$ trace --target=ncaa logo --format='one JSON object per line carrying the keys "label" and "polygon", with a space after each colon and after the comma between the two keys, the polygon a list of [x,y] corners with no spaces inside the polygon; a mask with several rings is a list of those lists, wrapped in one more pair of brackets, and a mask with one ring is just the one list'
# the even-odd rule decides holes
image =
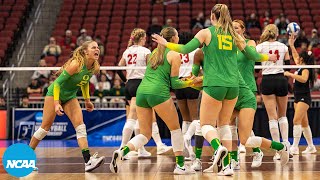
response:
{"label": "ncaa logo", "polygon": [[23,177],[29,175],[33,170],[36,166],[36,155],[33,149],[28,146],[28,145],[20,143],[19,143],[11,145],[7,148],[3,156],[2,160],[4,168],[7,172],[9,174],[16,177]]}

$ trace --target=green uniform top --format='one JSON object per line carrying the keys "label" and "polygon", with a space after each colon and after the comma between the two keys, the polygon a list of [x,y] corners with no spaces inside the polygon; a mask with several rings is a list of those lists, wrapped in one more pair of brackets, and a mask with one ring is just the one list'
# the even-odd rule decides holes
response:
{"label": "green uniform top", "polygon": [[[253,60],[251,60],[245,56],[242,52],[238,50],[237,53],[238,67],[239,71],[241,74],[244,80],[250,89],[251,91],[256,92],[257,90],[256,83],[254,75],[254,69],[255,61]],[[246,43],[249,41],[247,38]]]}
{"label": "green uniform top", "polygon": [[[84,65],[80,72],[75,74],[74,74],[64,81],[62,82],[58,88],[60,90],[59,97],[59,101],[60,99],[63,103],[66,102],[71,99],[76,98],[78,89],[82,87],[84,87],[86,84],[87,86],[92,75],[92,72],[91,72],[87,69],[85,65]],[[56,82],[58,78],[49,86],[46,96],[54,96],[54,92],[56,88],[57,87],[53,87],[56,86],[55,82]],[[66,76],[65,71],[58,76]]]}
{"label": "green uniform top", "polygon": [[212,26],[208,28],[211,33],[211,41],[209,45],[204,45],[203,49],[204,55],[204,63],[203,67],[204,77],[203,86],[211,86],[234,87],[239,87],[238,80],[239,82],[237,63],[237,47],[233,41],[232,37],[229,33],[225,34],[218,29],[216,33],[216,27]]}
{"label": "green uniform top", "polygon": [[[165,97],[170,97],[170,82],[171,66],[168,61],[167,58],[167,53],[171,50],[167,48],[166,48],[163,56],[164,60],[163,64],[158,66],[155,70],[151,68],[150,63],[148,62],[144,78],[143,79],[139,86],[138,91],[137,89],[137,94],[144,94],[155,95]],[[152,53],[151,57],[152,56],[157,49],[155,49]]]}

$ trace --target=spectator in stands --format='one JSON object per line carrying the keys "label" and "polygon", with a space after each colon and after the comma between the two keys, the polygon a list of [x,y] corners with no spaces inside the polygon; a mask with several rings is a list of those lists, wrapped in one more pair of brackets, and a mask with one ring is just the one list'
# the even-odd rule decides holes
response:
{"label": "spectator in stands", "polygon": [[320,69],[316,69],[315,71],[314,86],[312,90],[315,91],[320,91]]}
{"label": "spectator in stands", "polygon": [[170,27],[174,27],[173,20],[169,18],[167,20],[166,18],[166,23],[162,28]]}
{"label": "spectator in stands", "polygon": [[320,63],[320,42],[316,45],[317,46],[312,49],[312,51],[317,65],[318,64]]}
{"label": "spectator in stands", "polygon": [[251,13],[250,17],[247,19],[246,24],[246,28],[248,29],[253,28],[257,28],[261,29],[260,24],[257,18],[255,13]]}
{"label": "spectator in stands", "polygon": [[205,20],[204,27],[205,28],[207,28],[211,26],[212,25],[210,17],[209,17]]}
{"label": "spectator in stands", "polygon": [[28,95],[24,95],[24,97],[23,95],[21,99],[21,103],[19,107],[20,108],[31,108],[31,104],[29,104],[29,96]]}
{"label": "spectator in stands", "polygon": [[[124,87],[121,86],[121,83],[119,79],[115,79],[114,82],[113,86],[110,90],[110,96],[124,96]],[[123,104],[125,102],[124,99],[117,97],[115,97],[110,100],[110,102],[112,107],[119,107],[119,104],[117,103],[121,103]]]}
{"label": "spectator in stands", "polygon": [[89,41],[92,40],[91,36],[87,35],[86,31],[87,33],[86,29],[81,29],[80,34],[80,35],[77,39],[77,46],[81,46],[85,41]]}
{"label": "spectator in stands", "polygon": [[43,58],[47,56],[55,56],[57,58],[60,56],[61,52],[61,48],[60,46],[56,44],[56,41],[54,37],[50,37],[49,42],[49,44],[45,46],[45,47],[42,54],[41,58]]}
{"label": "spectator in stands", "polygon": [[46,95],[48,91],[48,88],[54,81],[57,77],[56,74],[51,74],[49,78],[49,82],[48,83],[44,85],[43,90],[43,96],[47,96]]}
{"label": "spectator in stands", "polygon": [[317,33],[318,33],[317,29],[312,29],[312,32],[310,40],[309,38],[310,45],[309,43],[309,48],[307,49],[311,50],[314,46],[318,44],[320,40]]}
{"label": "spectator in stands", "polygon": [[162,29],[162,25],[158,22],[158,18],[157,17],[153,17],[152,20],[152,22],[147,31],[147,34],[150,36],[155,33],[158,34],[159,34]]}
{"label": "spectator in stands", "polygon": [[286,18],[286,16],[282,13],[276,18],[278,19],[275,19],[274,23],[277,27],[279,23],[280,25],[281,18],[283,18],[284,16],[285,20],[285,21],[288,25],[290,22],[288,18]]}
{"label": "spectator in stands", "polygon": [[287,35],[287,26],[288,24],[285,17],[283,15],[280,19],[280,21],[277,26],[279,30],[279,32],[278,41],[282,43],[287,44],[288,40]]}
{"label": "spectator in stands", "polygon": [[97,97],[95,101],[97,103],[107,103],[107,99],[104,97],[109,95],[109,92],[107,90],[103,89],[103,84],[104,83],[100,82],[98,84],[98,90],[97,88],[94,92],[94,96],[96,96]]}
{"label": "spectator in stands", "polygon": [[[111,84],[109,80],[105,74],[101,74],[100,77],[100,79],[99,83],[100,81],[103,85],[103,89],[109,91],[111,88]],[[95,89],[99,89],[99,86],[96,86]]]}
{"label": "spectator in stands", "polygon": [[65,35],[60,43],[60,46],[63,48],[61,49],[67,48],[65,49],[70,49],[74,50],[76,46],[76,37],[72,36],[72,31],[70,30],[66,30]]}
{"label": "spectator in stands", "polygon": [[39,80],[33,79],[32,78],[31,84],[28,86],[27,91],[28,94],[37,93],[41,93],[42,90],[40,85],[38,81]]}
{"label": "spectator in stands", "polygon": [[300,33],[295,42],[295,47],[301,47],[302,43],[304,43],[308,45],[309,43],[308,39],[307,38],[304,30],[301,30]]}
{"label": "spectator in stands", "polygon": [[0,96],[0,110],[6,109],[6,106],[4,97]]}
{"label": "spectator in stands", "polygon": [[199,29],[197,28],[203,29],[204,27],[204,25],[205,21],[203,12],[199,12],[197,16],[198,17],[193,18],[191,21],[191,27],[189,28],[194,29]]}
{"label": "spectator in stands", "polygon": [[100,35],[99,35],[95,37],[94,41],[96,41],[99,47],[100,51],[100,56],[104,56],[105,49],[101,39]]}
{"label": "spectator in stands", "polygon": [[270,12],[269,11],[265,11],[265,12],[264,16],[260,18],[260,27],[264,27],[269,24],[272,24],[273,23],[273,19],[270,15]]}
{"label": "spectator in stands", "polygon": [[[48,82],[49,81],[49,77],[51,73],[51,71],[49,70],[37,70],[33,73],[32,78],[33,79],[39,80],[38,81],[40,85],[41,86],[42,86]],[[43,59],[41,59],[38,66],[41,67],[46,67],[47,65],[46,66],[46,61]]]}

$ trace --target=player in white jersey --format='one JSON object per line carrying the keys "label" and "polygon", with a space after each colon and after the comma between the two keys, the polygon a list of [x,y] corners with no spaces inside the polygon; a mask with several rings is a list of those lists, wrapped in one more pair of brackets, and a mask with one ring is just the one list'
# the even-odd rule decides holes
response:
{"label": "player in white jersey", "polygon": [[[127,144],[131,137],[134,130],[136,135],[140,133],[139,126],[137,119],[136,106],[136,92],[143,78],[145,73],[145,69],[128,69],[126,79],[128,80],[125,87],[125,93],[126,99],[129,103],[130,107],[126,122],[122,134],[123,135],[122,142],[120,148]],[[128,43],[128,47],[123,54],[118,66],[137,67],[146,67],[147,61],[151,51],[144,47],[146,40],[146,33],[143,29],[135,28],[132,32]],[[153,131],[152,135],[157,145],[157,153],[161,154],[171,149],[170,147],[165,146],[162,142],[159,134],[159,130],[156,121],[153,124]],[[144,147],[143,147],[138,150],[138,157],[146,157],[151,156],[151,153],[147,152]]]}
{"label": "player in white jersey", "polygon": [[[198,112],[199,99],[198,101],[199,91],[189,87],[188,88],[178,89],[175,92],[179,109],[183,119],[182,126],[182,132],[185,138],[185,146],[187,150],[187,154],[189,154],[186,159],[195,160],[195,155],[192,148],[191,143],[191,138],[195,132],[197,123],[200,124]],[[179,74],[179,79],[190,77],[194,60],[194,56],[197,49],[187,54],[180,54],[181,60],[181,64]],[[184,32],[179,35],[180,39],[179,44],[185,44],[190,41],[194,36],[188,32]]]}
{"label": "player in white jersey", "polygon": [[[276,63],[270,62],[271,61],[262,62],[262,65],[266,66],[270,66],[270,68],[264,68],[262,71],[262,80],[261,87],[262,97],[265,105],[269,120],[269,126],[271,135],[273,140],[278,142],[280,141],[279,126],[283,142],[288,142],[288,121],[286,116],[288,97],[287,98],[288,90],[288,81],[284,74],[284,69],[272,68],[274,66],[282,65],[286,64],[286,65],[290,64],[290,58],[288,48],[285,44],[276,41],[279,33],[277,26],[271,24],[266,26],[260,38],[260,44],[256,46],[256,50],[260,53],[276,54],[278,58]],[[280,156],[277,152],[273,159],[280,159]]]}

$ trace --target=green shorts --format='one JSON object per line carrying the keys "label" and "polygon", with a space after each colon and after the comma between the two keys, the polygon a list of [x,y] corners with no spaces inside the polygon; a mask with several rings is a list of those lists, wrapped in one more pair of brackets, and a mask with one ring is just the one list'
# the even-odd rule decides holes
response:
{"label": "green shorts", "polygon": [[136,97],[136,105],[140,107],[147,108],[151,108],[164,102],[171,98],[170,96],[168,97],[159,96],[147,94],[137,94]]}
{"label": "green shorts", "polygon": [[249,89],[244,87],[240,87],[239,90],[239,94],[237,102],[235,106],[235,109],[239,111],[242,109],[247,108],[251,108],[255,110],[257,109],[256,97],[255,96],[253,92]]}
{"label": "green shorts", "polygon": [[221,101],[225,99],[230,100],[234,99],[238,96],[239,92],[239,87],[229,87],[211,86],[205,86],[207,87],[203,87],[203,91],[207,93],[210,96],[215,99],[219,101]]}
{"label": "green shorts", "polygon": [[[77,91],[70,91],[60,90],[60,93],[59,98],[61,102],[61,104],[63,104],[67,102],[72,99],[77,98]],[[46,95],[47,96],[54,96],[53,87],[53,85],[51,84],[48,89],[48,91]]]}

